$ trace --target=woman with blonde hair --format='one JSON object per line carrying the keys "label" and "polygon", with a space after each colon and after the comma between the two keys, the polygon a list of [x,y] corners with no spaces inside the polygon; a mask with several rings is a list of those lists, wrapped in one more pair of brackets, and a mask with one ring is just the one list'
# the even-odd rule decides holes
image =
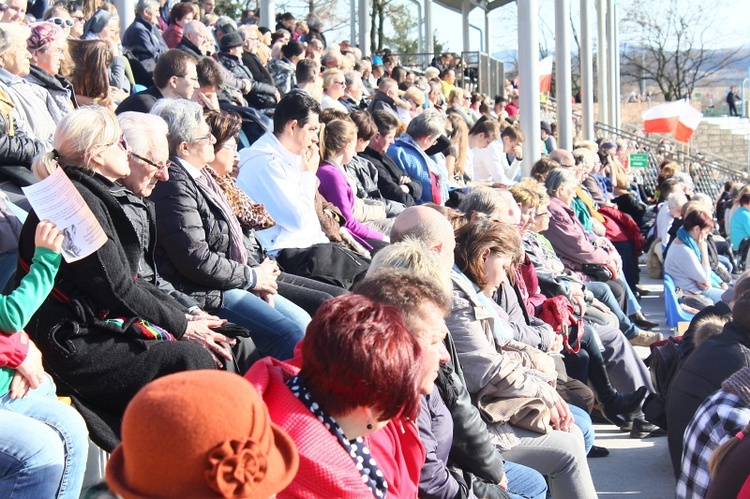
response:
{"label": "woman with blonde hair", "polygon": [[332,108],[346,113],[350,112],[338,99],[344,96],[346,87],[345,75],[343,71],[339,69],[334,68],[326,70],[322,75],[323,93],[320,109]]}
{"label": "woman with blonde hair", "polygon": [[[59,124],[53,140],[54,150],[36,157],[34,164],[35,172],[53,172],[60,167],[83,198],[107,237],[105,243],[92,254],[72,262],[62,261],[55,282],[55,290],[28,324],[26,330],[43,353],[46,366],[59,388],[58,394],[70,396],[89,424],[92,440],[108,452],[119,443],[119,421],[128,402],[141,387],[155,378],[178,371],[216,368],[217,364],[210,352],[225,352],[222,342],[235,342],[208,329],[222,324],[216,320],[187,320],[185,308],[149,281],[136,278],[144,252],[137,233],[124,210],[111,190],[120,188],[116,182],[130,174],[129,151],[114,113],[102,107],[83,107],[70,113]],[[24,224],[19,243],[20,277],[26,272],[34,251],[34,233],[39,220],[33,210]],[[84,227],[66,227],[66,242],[85,237]]]}

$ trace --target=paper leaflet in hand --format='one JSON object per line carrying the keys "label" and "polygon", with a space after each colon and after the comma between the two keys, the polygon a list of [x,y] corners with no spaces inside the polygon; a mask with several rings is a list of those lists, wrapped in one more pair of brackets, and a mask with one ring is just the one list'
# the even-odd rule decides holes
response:
{"label": "paper leaflet in hand", "polygon": [[22,189],[32,207],[40,220],[49,220],[65,235],[61,253],[66,262],[71,263],[84,258],[95,252],[105,244],[107,237],[98,221],[81,195],[61,168],[57,168],[49,177],[37,183]]}

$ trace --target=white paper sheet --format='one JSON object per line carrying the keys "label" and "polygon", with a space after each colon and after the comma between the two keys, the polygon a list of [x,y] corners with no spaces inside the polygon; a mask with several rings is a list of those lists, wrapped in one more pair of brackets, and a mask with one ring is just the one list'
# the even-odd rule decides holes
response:
{"label": "white paper sheet", "polygon": [[22,189],[32,207],[40,220],[48,220],[54,223],[65,236],[61,253],[66,262],[70,263],[84,258],[95,252],[105,244],[107,237],[98,221],[93,214],[81,195],[61,168],[57,168],[49,177],[37,183]]}

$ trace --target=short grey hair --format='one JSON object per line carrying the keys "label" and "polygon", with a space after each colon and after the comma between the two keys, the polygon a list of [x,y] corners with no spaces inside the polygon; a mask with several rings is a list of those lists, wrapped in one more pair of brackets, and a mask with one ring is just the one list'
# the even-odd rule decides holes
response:
{"label": "short grey hair", "polygon": [[183,28],[183,36],[188,37],[189,41],[194,35],[202,34],[206,26],[196,19],[185,24]]}
{"label": "short grey hair", "polygon": [[445,134],[445,117],[440,113],[434,110],[428,109],[411,120],[407,128],[407,132],[413,139],[420,139],[426,137],[437,137]]}
{"label": "short grey hair", "polygon": [[147,114],[139,112],[130,111],[119,114],[117,118],[124,136],[131,151],[138,155],[145,156],[154,146],[153,137],[161,136],[168,137],[169,129],[167,124],[164,119],[159,116],[151,114]]}
{"label": "short grey hair", "polygon": [[141,14],[148,8],[154,9],[158,9],[161,3],[157,0],[139,0],[136,4],[136,13]]}
{"label": "short grey hair", "polygon": [[150,113],[159,116],[168,124],[168,139],[170,156],[176,156],[180,144],[191,141],[195,130],[199,125],[203,119],[203,112],[202,108],[198,103],[184,99],[165,99],[159,99],[152,109]]}
{"label": "short grey hair", "polygon": [[667,199],[667,205],[669,210],[677,210],[682,208],[682,206],[688,202],[686,195],[682,192],[674,192],[670,193]]}
{"label": "short grey hair", "polygon": [[548,195],[556,197],[561,187],[568,184],[578,185],[578,180],[576,177],[575,173],[572,169],[562,168],[557,168],[550,171],[547,176],[545,182],[545,187],[547,190]]}
{"label": "short grey hair", "polygon": [[458,207],[459,210],[463,212],[469,217],[474,213],[478,213],[486,215],[490,215],[505,207],[506,201],[498,189],[487,186],[478,186],[471,189],[461,201]]}
{"label": "short grey hair", "polygon": [[361,84],[362,80],[361,74],[357,71],[351,70],[344,73],[346,86],[347,89],[352,87],[359,81]]}

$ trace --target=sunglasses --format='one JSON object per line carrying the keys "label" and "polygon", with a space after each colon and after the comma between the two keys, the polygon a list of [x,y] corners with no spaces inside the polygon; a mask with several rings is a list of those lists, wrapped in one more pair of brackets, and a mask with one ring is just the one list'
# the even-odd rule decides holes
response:
{"label": "sunglasses", "polygon": [[129,148],[125,138],[123,134],[116,140],[103,145],[103,147],[107,148],[112,146],[116,144],[124,151],[129,151]]}
{"label": "sunglasses", "polygon": [[70,28],[74,25],[74,21],[70,19],[65,19],[58,17],[53,17],[47,20],[50,22],[62,27],[63,26]]}
{"label": "sunglasses", "polygon": [[166,170],[169,166],[169,161],[163,164],[159,164],[146,158],[136,154],[131,151],[129,154],[130,156],[147,164],[157,169],[157,173],[161,173]]}

